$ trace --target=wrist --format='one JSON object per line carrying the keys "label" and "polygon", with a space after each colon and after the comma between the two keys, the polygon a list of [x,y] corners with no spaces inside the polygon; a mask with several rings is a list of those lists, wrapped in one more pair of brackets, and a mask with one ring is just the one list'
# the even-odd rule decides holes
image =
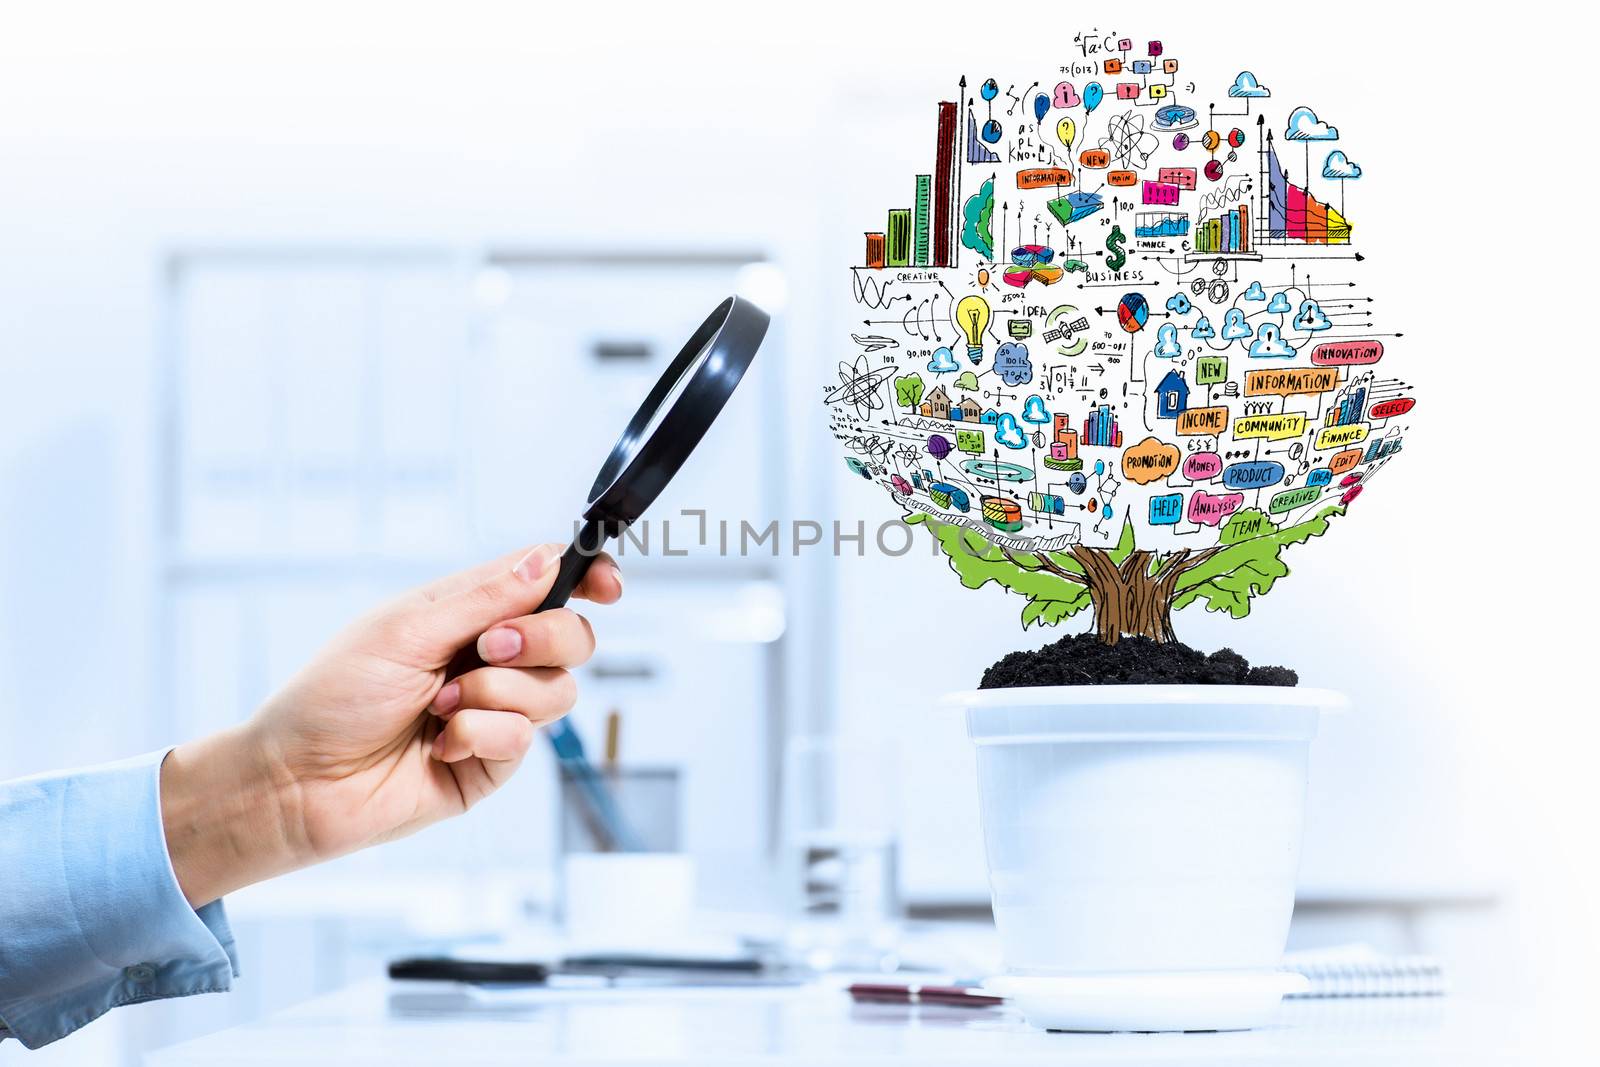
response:
{"label": "wrist", "polygon": [[309,864],[295,812],[297,794],[291,781],[280,772],[249,722],[174,748],[163,762],[160,774],[161,812],[170,860],[180,888],[191,905],[197,908],[238,889]]}

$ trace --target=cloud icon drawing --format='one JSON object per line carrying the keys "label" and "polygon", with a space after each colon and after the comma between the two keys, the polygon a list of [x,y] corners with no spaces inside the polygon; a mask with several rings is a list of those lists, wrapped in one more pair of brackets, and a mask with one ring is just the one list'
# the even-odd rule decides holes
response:
{"label": "cloud icon drawing", "polygon": [[1285,291],[1277,291],[1265,311],[1272,313],[1288,313],[1292,311],[1293,307]]}
{"label": "cloud icon drawing", "polygon": [[1012,449],[1021,449],[1027,447],[1027,440],[1022,431],[1015,416],[1008,412],[1000,415],[995,427],[995,441],[1000,444]]}
{"label": "cloud icon drawing", "polygon": [[1180,316],[1188,314],[1192,310],[1192,306],[1186,294],[1182,292],[1175,292],[1167,301],[1165,305],[1166,309]]}
{"label": "cloud icon drawing", "polygon": [[1292,358],[1296,351],[1283,340],[1277,326],[1268,323],[1261,326],[1256,340],[1250,345],[1249,354],[1250,358]]}
{"label": "cloud icon drawing", "polygon": [[1166,359],[1176,358],[1182,354],[1182,348],[1177,336],[1177,327],[1171,323],[1163,323],[1158,331],[1158,339],[1154,349],[1154,355],[1159,358]]}
{"label": "cloud icon drawing", "polygon": [[1242,296],[1242,299],[1252,301],[1263,301],[1267,299],[1265,292],[1259,280],[1253,281]]}
{"label": "cloud icon drawing", "polygon": [[1052,422],[1052,417],[1046,408],[1041,397],[1036,394],[1028,397],[1025,403],[1022,415],[1023,420],[1032,423],[1040,424]]}
{"label": "cloud icon drawing", "polygon": [[1228,91],[1229,96],[1235,98],[1265,98],[1271,96],[1270,89],[1260,84],[1255,75],[1247,70],[1239,73]]}
{"label": "cloud icon drawing", "polygon": [[1208,340],[1215,337],[1215,331],[1207,316],[1202,315],[1191,330],[1190,334],[1192,338],[1200,340]]}
{"label": "cloud icon drawing", "polygon": [[1253,336],[1253,330],[1247,322],[1243,310],[1236,308],[1232,308],[1227,311],[1221,336],[1226,341],[1239,340]]}
{"label": "cloud icon drawing", "polygon": [[1289,117],[1285,133],[1285,138],[1292,141],[1335,140],[1339,137],[1338,129],[1320,120],[1314,111],[1308,107],[1302,106],[1296,108]]}
{"label": "cloud icon drawing", "polygon": [[1357,164],[1349,160],[1345,153],[1341,150],[1334,150],[1328,154],[1323,165],[1322,172],[1323,177],[1332,179],[1351,180],[1360,178],[1362,174],[1362,168]]}
{"label": "cloud icon drawing", "polygon": [[935,374],[951,373],[961,369],[949,347],[941,347],[935,350],[931,359],[927,366],[927,370]]}
{"label": "cloud icon drawing", "polygon": [[1331,325],[1330,321],[1317,303],[1313,300],[1307,299],[1302,304],[1299,312],[1293,324],[1299,330],[1310,332],[1315,332],[1328,329]]}
{"label": "cloud icon drawing", "polygon": [[1032,379],[1033,372],[1026,345],[1014,342],[1008,342],[999,346],[995,353],[994,369],[1005,384],[1012,386],[1024,384]]}

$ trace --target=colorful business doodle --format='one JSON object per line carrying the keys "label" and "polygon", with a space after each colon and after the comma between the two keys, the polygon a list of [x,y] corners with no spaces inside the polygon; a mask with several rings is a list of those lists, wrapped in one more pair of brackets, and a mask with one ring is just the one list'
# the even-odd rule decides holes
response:
{"label": "colorful business doodle", "polygon": [[1351,186],[1364,180],[1347,132],[1313,106],[1283,107],[1256,71],[1235,69],[1202,90],[1163,40],[1096,33],[1075,35],[1058,79],[960,78],[930,116],[929,170],[907,183],[908,206],[890,208],[850,271],[860,330],[824,394],[851,472],[883,485],[908,520],[930,526],[967,586],[995,582],[1027,598],[1022,623],[1054,623],[1088,609],[1103,640],[1134,634],[1172,639],[1171,611],[1196,601],[1239,617],[1285,573],[1281,550],[1323,533],[1401,449],[1415,399],[1409,386],[1381,372],[1401,333],[1378,321],[1381,305],[1363,291]]}

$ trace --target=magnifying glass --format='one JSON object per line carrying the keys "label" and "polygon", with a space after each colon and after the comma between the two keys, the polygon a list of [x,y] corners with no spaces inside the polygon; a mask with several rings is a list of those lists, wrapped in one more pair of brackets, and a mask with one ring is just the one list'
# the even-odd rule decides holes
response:
{"label": "magnifying glass", "polygon": [[[769,315],[747,300],[730,295],[705,319],[657,380],[609,452],[593,484],[577,535],[562,555],[553,587],[534,613],[565,606],[607,540],[614,538],[639,518],[682,467],[721,412],[750,365],[769,327]],[[458,653],[449,668],[452,675],[484,665],[471,645]]]}
{"label": "magnifying glass", "polygon": [[769,326],[769,316],[749,301],[730,295],[703,322],[658,379],[610,451],[592,486],[579,534],[562,556],[555,584],[536,612],[564,605],[581,580],[603,544],[639,518],[682,467],[725,406],[756,354]]}
{"label": "magnifying glass", "polygon": [[[769,315],[747,300],[730,295],[705,319],[658,379],[612,447],[593,484],[577,535],[562,556],[553,586],[535,613],[564,606],[607,540],[614,538],[639,518],[682,467],[721,412],[750,365],[769,327]],[[580,784],[589,787],[591,804],[606,808],[610,803],[599,789],[575,732],[561,719],[546,731],[562,763],[580,772]],[[458,651],[447,670],[452,677],[485,665],[472,644]]]}

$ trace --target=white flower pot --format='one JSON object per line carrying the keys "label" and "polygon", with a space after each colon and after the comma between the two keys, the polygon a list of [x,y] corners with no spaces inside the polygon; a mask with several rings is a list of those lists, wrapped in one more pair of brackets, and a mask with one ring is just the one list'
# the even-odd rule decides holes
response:
{"label": "white flower pot", "polygon": [[965,708],[969,735],[977,746],[978,777],[993,904],[1007,971],[990,984],[1017,1003],[1031,1024],[1055,1030],[1201,1030],[1250,1028],[1270,1018],[1283,994],[1303,988],[1303,979],[1279,970],[1293,906],[1310,748],[1320,712],[1343,705],[1343,698],[1331,691],[1281,687],[1175,685],[1012,688],[957,693],[945,699]]}

